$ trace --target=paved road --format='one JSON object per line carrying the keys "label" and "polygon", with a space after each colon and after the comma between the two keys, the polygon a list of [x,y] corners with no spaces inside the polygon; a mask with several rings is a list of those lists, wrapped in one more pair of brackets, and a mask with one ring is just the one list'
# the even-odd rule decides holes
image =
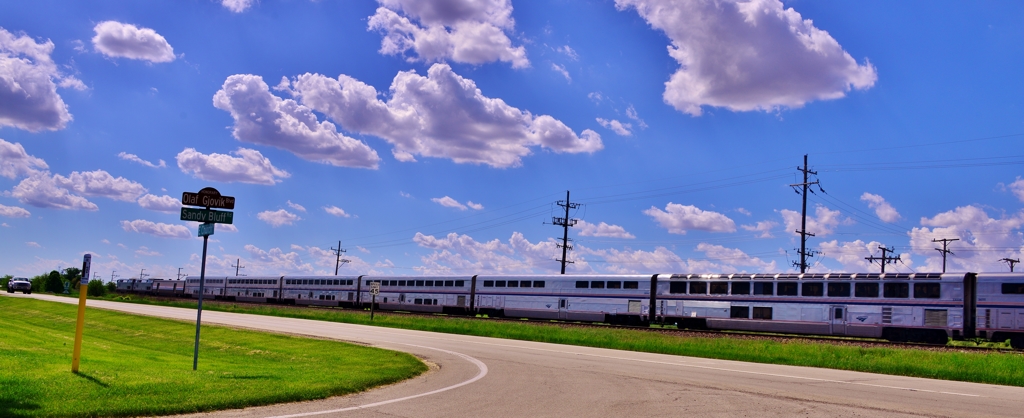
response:
{"label": "paved road", "polygon": [[[420,377],[365,393],[317,401],[226,411],[207,415],[236,417],[277,416],[442,417],[496,417],[713,416],[1020,416],[1024,415],[1024,388],[900,377],[855,372],[715,360],[392,329],[305,320],[204,311],[203,324],[215,324],[352,341],[413,353],[431,364],[431,371]],[[195,321],[195,310],[89,300],[89,306],[140,314]],[[28,296],[71,303],[78,300],[40,295]]]}

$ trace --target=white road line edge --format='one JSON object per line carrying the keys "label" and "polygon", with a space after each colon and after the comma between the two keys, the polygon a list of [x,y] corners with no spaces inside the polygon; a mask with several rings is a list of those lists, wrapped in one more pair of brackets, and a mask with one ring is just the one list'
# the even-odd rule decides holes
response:
{"label": "white road line edge", "polygon": [[479,371],[475,377],[457,384],[428,392],[395,399],[351,407],[329,410],[317,411],[297,414],[278,416],[272,418],[287,418],[302,417],[334,413],[365,409],[413,399],[443,392],[473,383],[485,377],[488,373],[488,368],[483,362],[468,355],[452,351],[431,347],[402,343],[398,343],[408,346],[439,351],[458,356],[472,363],[478,367]]}

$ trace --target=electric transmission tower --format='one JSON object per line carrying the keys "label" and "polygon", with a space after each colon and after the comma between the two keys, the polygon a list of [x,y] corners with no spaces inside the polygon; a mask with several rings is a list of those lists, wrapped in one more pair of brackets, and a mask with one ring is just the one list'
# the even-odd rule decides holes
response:
{"label": "electric transmission tower", "polygon": [[865,259],[872,263],[879,260],[881,267],[881,273],[885,273],[885,264],[895,264],[896,261],[901,261],[900,256],[893,257],[887,256],[887,252],[888,253],[894,252],[894,248],[887,248],[881,245],[878,247],[882,252],[882,257],[869,256],[871,257],[865,257]]}
{"label": "electric transmission tower", "polygon": [[578,208],[581,204],[569,202],[569,191],[567,190],[565,201],[558,201],[557,205],[564,208],[565,212],[565,217],[553,217],[552,224],[563,227],[563,234],[562,243],[558,245],[562,250],[562,256],[560,260],[561,264],[561,274],[565,274],[566,264],[575,262],[567,260],[567,251],[572,250],[572,246],[568,243],[572,240],[568,238],[568,228],[576,225],[579,220],[570,218],[569,210]]}
{"label": "electric transmission tower", "polygon": [[340,266],[351,261],[349,260],[341,258],[341,254],[347,251],[341,248],[341,242],[339,239],[338,244],[338,248],[330,248],[335,252],[336,256],[336,264],[335,275],[337,275]]}
{"label": "electric transmission tower", "polygon": [[1014,272],[1014,268],[1015,264],[1019,263],[1021,261],[1018,259],[1003,258],[1003,259],[997,261],[1002,261],[1007,263],[1009,265],[1010,271],[1010,272]]}
{"label": "electric transmission tower", "polygon": [[[239,276],[240,276],[239,270],[240,269],[245,267],[240,264],[240,259],[236,259],[236,263],[233,265],[231,266],[236,268],[236,277]],[[242,275],[241,276],[245,276],[243,275]]]}
{"label": "electric transmission tower", "polygon": [[794,261],[793,265],[799,267],[801,273],[805,273],[808,267],[807,260],[808,257],[813,257],[817,252],[813,250],[807,251],[806,246],[807,236],[816,236],[812,233],[807,232],[806,226],[808,186],[813,185],[819,185],[819,180],[809,181],[809,175],[817,175],[817,171],[812,171],[808,169],[808,157],[805,153],[803,167],[797,167],[798,171],[802,172],[803,176],[803,182],[789,185],[795,188],[800,187],[800,191],[795,189],[797,193],[802,195],[801,229],[795,232],[801,235],[801,245],[798,253],[800,257],[799,261]]}
{"label": "electric transmission tower", "polygon": [[960,240],[957,238],[949,239],[946,238],[942,239],[933,239],[932,242],[942,242],[943,247],[942,249],[934,248],[942,254],[943,260],[943,265],[942,272],[945,273],[946,271],[946,266],[947,254],[952,255],[956,255],[950,250],[948,250],[948,245],[950,242]]}

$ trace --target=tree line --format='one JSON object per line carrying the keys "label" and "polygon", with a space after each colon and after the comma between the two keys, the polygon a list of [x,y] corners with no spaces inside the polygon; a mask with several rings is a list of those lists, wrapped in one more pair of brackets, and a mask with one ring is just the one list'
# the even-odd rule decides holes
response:
{"label": "tree line", "polygon": [[[69,293],[73,291],[77,293],[80,286],[82,270],[75,267],[70,267],[63,270],[63,273],[57,270],[53,270],[48,273],[35,276],[30,279],[33,292],[64,293],[66,289]],[[89,295],[94,296],[103,296],[116,290],[116,283],[110,282],[105,284],[98,280],[91,280],[87,286]],[[10,275],[0,276],[0,287],[6,292],[8,284],[15,276]]]}

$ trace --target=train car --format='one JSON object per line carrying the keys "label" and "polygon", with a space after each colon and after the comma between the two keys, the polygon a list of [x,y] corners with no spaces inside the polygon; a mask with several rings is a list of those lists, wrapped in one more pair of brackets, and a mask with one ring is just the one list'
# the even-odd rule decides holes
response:
{"label": "train car", "polygon": [[120,292],[143,293],[147,293],[151,291],[153,287],[153,279],[116,279],[116,290]]}
{"label": "train car", "polygon": [[214,298],[224,297],[225,293],[226,277],[206,277],[200,287],[200,278],[197,276],[190,276],[185,278],[185,290],[184,294],[188,297],[197,298],[201,287],[205,298],[210,297]]}
{"label": "train car", "polygon": [[[949,338],[984,338],[996,341],[1010,341],[1014,347],[1024,348],[1024,274],[1018,273],[856,273],[756,274],[564,275],[367,276],[292,276],[207,278],[206,294],[211,297],[258,302],[365,308],[374,300],[378,308],[386,310],[427,312],[595,322],[637,325],[654,323],[675,324],[681,328],[750,331],[881,338],[893,341],[945,342]],[[120,290],[149,291],[153,283],[127,279],[117,281]],[[198,291],[198,277],[187,278],[184,293],[195,298]],[[375,300],[369,293],[373,282],[379,283],[380,291]]]}
{"label": "train car", "polygon": [[659,304],[656,315],[681,327],[881,338],[897,341],[945,342],[948,337],[961,337],[963,328],[964,274],[904,273],[876,274],[817,273],[811,274],[703,274],[672,275],[657,289]]}
{"label": "train car", "polygon": [[1024,348],[1024,273],[979,273],[977,277],[976,304],[977,309],[976,324],[978,336],[995,341],[1003,341],[1010,340],[1011,345],[1016,348]]}
{"label": "train car", "polygon": [[151,293],[156,295],[165,296],[175,296],[184,294],[186,281],[182,280],[160,279],[153,279],[152,282]]}

